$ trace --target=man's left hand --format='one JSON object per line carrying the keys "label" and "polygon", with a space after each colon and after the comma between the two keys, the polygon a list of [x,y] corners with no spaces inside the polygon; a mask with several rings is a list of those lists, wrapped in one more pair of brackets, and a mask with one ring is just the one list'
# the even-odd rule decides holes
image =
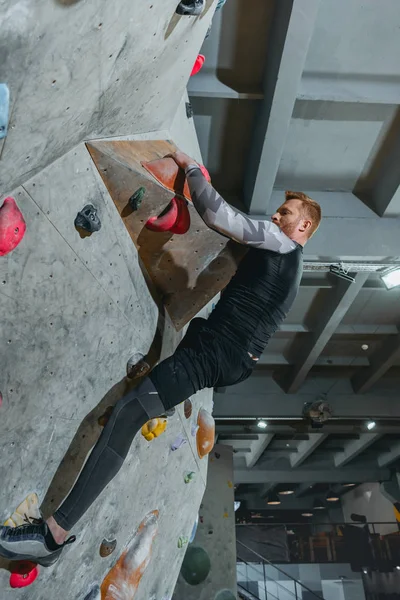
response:
{"label": "man's left hand", "polygon": [[184,170],[190,165],[197,164],[197,162],[186,154],[180,151],[179,151],[166,155],[171,158],[175,161],[178,166]]}

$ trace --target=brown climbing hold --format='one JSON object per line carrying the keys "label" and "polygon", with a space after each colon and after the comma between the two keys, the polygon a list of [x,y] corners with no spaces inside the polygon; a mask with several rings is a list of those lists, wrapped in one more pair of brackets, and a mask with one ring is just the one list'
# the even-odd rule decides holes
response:
{"label": "brown climbing hold", "polygon": [[199,457],[202,458],[208,454],[212,449],[214,445],[215,439],[215,423],[214,419],[210,413],[206,410],[203,407],[199,412],[197,421],[198,429],[196,436],[197,449]]}
{"label": "brown climbing hold", "polygon": [[112,413],[114,408],[113,406],[109,406],[102,415],[98,418],[98,422],[99,426],[104,427],[105,427]]}
{"label": "brown climbing hold", "polygon": [[187,420],[188,419],[189,419],[192,414],[192,409],[193,409],[191,400],[189,399],[188,399],[184,401],[184,414]]}
{"label": "brown climbing hold", "polygon": [[103,540],[100,547],[100,556],[103,557],[107,557],[113,553],[116,547],[117,543],[118,542],[114,539],[109,541],[105,539],[103,539]]}
{"label": "brown climbing hold", "polygon": [[152,552],[153,543],[158,531],[158,520],[159,512],[156,510],[147,514],[139,526],[133,538],[128,547],[119,558],[117,562],[104,579],[101,586],[101,596],[102,600],[120,600],[123,598],[134,598],[141,579],[150,561]]}
{"label": "brown climbing hold", "polygon": [[150,365],[143,359],[138,362],[133,364],[128,360],[127,367],[127,377],[133,380],[142,377],[147,374],[150,369]]}

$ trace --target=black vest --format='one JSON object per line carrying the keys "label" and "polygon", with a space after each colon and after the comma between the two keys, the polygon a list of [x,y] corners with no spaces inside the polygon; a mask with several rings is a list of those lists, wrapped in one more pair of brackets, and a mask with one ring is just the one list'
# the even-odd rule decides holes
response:
{"label": "black vest", "polygon": [[302,246],[298,244],[294,251],[284,254],[267,250],[251,248],[240,264],[236,273],[223,293],[220,300],[208,319],[213,328],[241,348],[257,357],[261,355],[270,338],[279,327],[286,317],[296,297],[302,276],[303,266]]}

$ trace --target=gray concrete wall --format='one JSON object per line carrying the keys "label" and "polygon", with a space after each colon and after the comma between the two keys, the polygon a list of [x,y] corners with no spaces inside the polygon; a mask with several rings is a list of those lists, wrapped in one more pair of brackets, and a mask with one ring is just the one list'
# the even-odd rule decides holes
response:
{"label": "gray concrete wall", "polygon": [[166,0],[162,2],[122,0],[111,4],[105,0],[5,0],[0,6],[0,81],[7,83],[10,89],[10,127],[6,141],[1,146],[0,193],[10,191],[84,140],[156,131],[170,125],[185,88],[194,62],[211,20],[215,2],[208,0],[206,12],[199,18],[182,18],[175,14],[177,0]]}
{"label": "gray concrete wall", "polygon": [[209,556],[211,563],[211,569],[206,579],[198,585],[190,585],[186,582],[181,573],[172,600],[228,600],[237,598],[236,571],[236,542],[234,506],[233,471],[233,447],[217,444],[209,457],[209,465],[206,490],[200,508],[198,530],[192,546],[203,548]]}
{"label": "gray concrete wall", "polygon": [[[75,148],[12,192],[26,220],[27,231],[21,245],[0,261],[0,287],[1,359],[0,388],[3,398],[0,414],[0,480],[3,484],[0,499],[0,522],[4,522],[28,493],[36,491],[47,515],[55,509],[74,481],[100,431],[96,419],[126,391],[125,372],[127,359],[133,354],[147,354],[156,330],[158,310],[148,290],[138,262],[137,252],[83,144]],[[146,442],[141,435],[136,436],[123,468],[73,531],[78,540],[54,567],[41,570],[38,580],[30,587],[17,593],[8,586],[9,573],[0,562],[1,599],[52,600],[68,587],[68,598],[81,600],[99,584],[132,539],[140,523],[151,510],[159,510],[158,531],[153,546],[152,558],[135,596],[137,600],[171,598],[185,550],[177,547],[179,536],[189,536],[206,484],[207,460],[199,460],[192,430],[201,406],[212,411],[212,391],[206,389],[195,396],[192,418],[186,420],[181,406],[168,422],[167,432],[152,442]],[[187,120],[183,97],[176,115],[172,115],[171,130],[130,137],[137,139],[172,139],[197,159],[201,159],[192,120]],[[102,230],[82,240],[73,225],[76,214],[86,203],[94,203],[102,220]],[[167,319],[161,323],[163,338],[162,358],[171,354],[180,338]],[[109,558],[100,558],[99,549],[103,538],[117,539],[117,548]],[[180,433],[189,441],[179,450],[172,453],[170,447]],[[195,471],[195,479],[189,486],[183,481],[186,471]]]}

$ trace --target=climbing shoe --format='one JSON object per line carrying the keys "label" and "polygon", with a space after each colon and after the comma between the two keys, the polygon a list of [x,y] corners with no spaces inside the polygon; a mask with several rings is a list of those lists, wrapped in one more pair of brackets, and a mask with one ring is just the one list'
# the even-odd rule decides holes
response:
{"label": "climbing shoe", "polygon": [[195,16],[199,15],[203,12],[204,6],[204,0],[181,0],[175,12],[180,15]]}
{"label": "climbing shoe", "polygon": [[10,560],[16,560],[20,561],[25,560],[48,567],[55,563],[59,558],[64,547],[74,542],[76,538],[73,535],[60,545],[56,544],[50,531],[45,521],[36,519],[27,519],[27,523],[16,527],[0,526],[0,556]]}

